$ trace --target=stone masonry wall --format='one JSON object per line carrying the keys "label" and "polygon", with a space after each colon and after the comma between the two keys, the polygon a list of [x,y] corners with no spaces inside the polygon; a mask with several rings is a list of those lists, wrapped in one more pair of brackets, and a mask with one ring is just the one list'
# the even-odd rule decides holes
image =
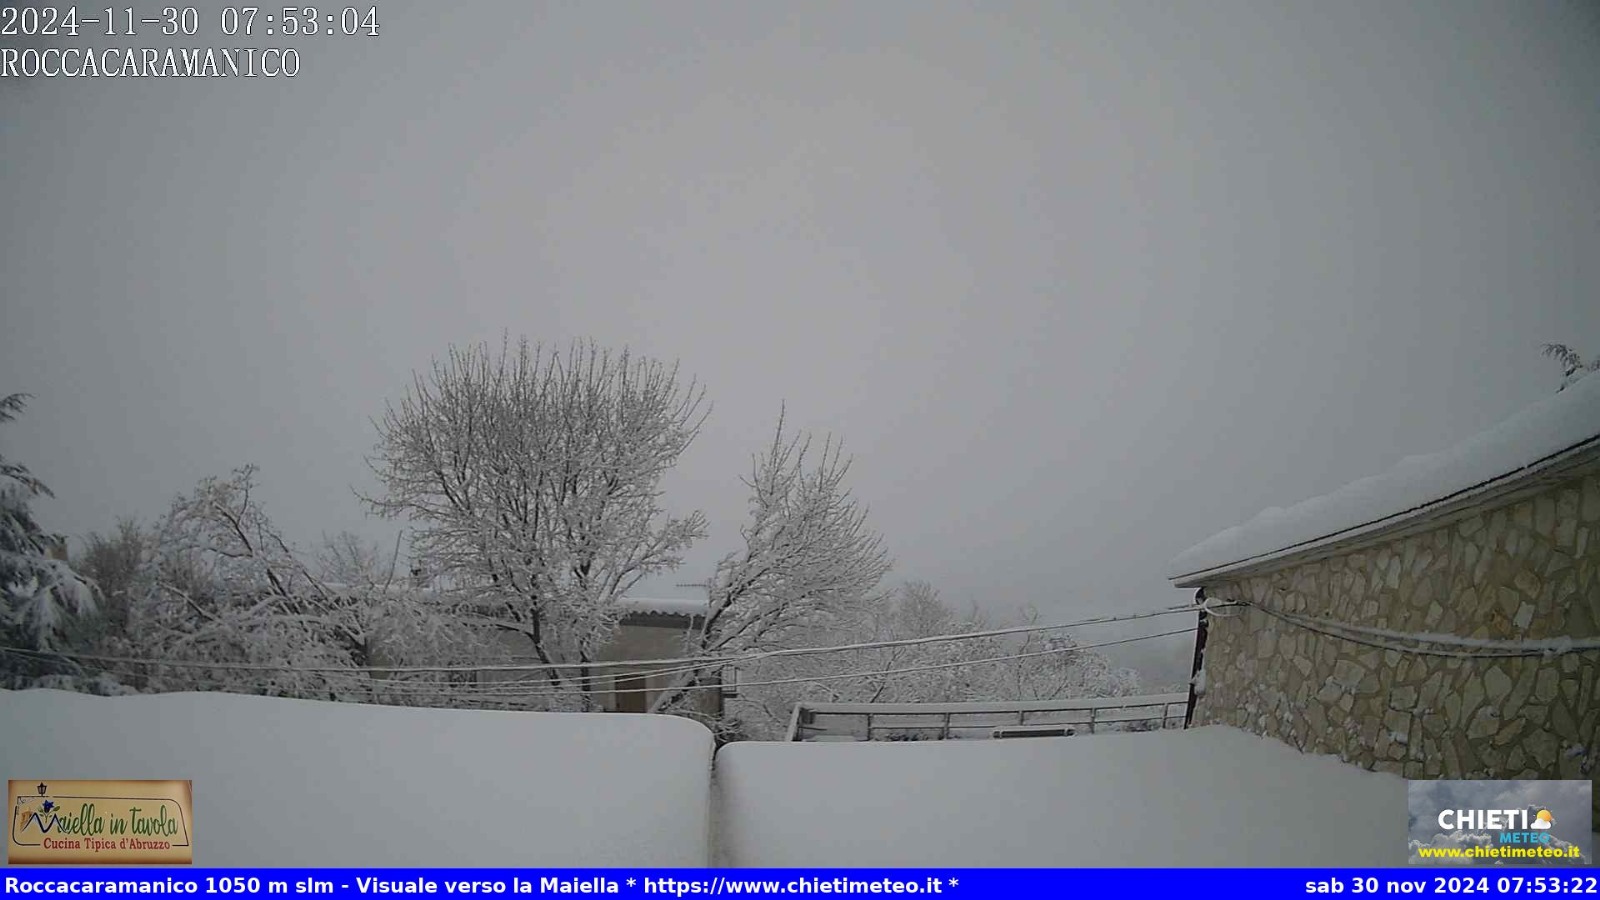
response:
{"label": "stone masonry wall", "polygon": [[[1367,647],[1291,625],[1257,610],[1237,607],[1212,615],[1205,657],[1205,689],[1196,706],[1196,723],[1223,723],[1280,739],[1308,752],[1333,754],[1360,766],[1412,778],[1593,778],[1600,767],[1600,651],[1544,657],[1469,659],[1422,656]],[[1248,600],[1277,610],[1383,629],[1497,639],[1591,638],[1600,636],[1600,475],[1590,474],[1441,527],[1369,548],[1262,574],[1206,585],[1208,597]],[[1600,792],[1596,792],[1595,827],[1600,829]]]}

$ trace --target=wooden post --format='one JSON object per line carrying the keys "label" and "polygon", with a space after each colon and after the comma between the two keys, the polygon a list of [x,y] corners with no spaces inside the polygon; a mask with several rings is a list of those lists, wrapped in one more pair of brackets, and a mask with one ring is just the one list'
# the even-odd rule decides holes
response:
{"label": "wooden post", "polygon": [[802,704],[796,703],[792,713],[788,736],[787,740],[792,742],[802,740],[800,736],[800,725],[802,713]]}
{"label": "wooden post", "polygon": [[1195,598],[1196,603],[1201,605],[1198,616],[1194,654],[1183,728],[1189,728],[1193,723],[1198,696],[1194,683],[1203,667],[1208,628],[1208,618],[1203,606],[1206,596],[1205,588],[1201,587],[1197,592]]}

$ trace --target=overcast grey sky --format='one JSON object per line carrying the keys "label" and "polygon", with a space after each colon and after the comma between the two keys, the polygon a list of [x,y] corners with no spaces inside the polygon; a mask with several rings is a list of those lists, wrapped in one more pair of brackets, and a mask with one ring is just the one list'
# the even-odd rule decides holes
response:
{"label": "overcast grey sky", "polygon": [[[896,577],[929,579],[951,600],[1002,608],[1033,602],[1051,621],[1185,600],[1161,578],[1171,556],[1222,528],[1463,439],[1555,389],[1560,372],[1537,351],[1552,339],[1600,352],[1600,7],[1586,3],[1353,2],[743,3],[384,3],[373,36],[224,38],[213,6],[181,46],[298,47],[296,78],[0,80],[0,271],[5,279],[0,390],[35,394],[26,416],[0,433],[0,451],[31,466],[58,494],[37,509],[48,525],[79,536],[129,514],[150,518],[202,476],[258,462],[268,512],[302,542],[343,528],[392,539],[393,525],[366,520],[350,486],[365,486],[372,417],[447,345],[513,334],[556,343],[582,336],[680,362],[707,385],[715,411],[668,484],[672,507],[705,509],[713,530],[678,577],[651,590],[701,578],[734,541],[745,502],[739,479],[786,400],[792,424],[841,436],[856,459],[853,482],[897,561]],[[108,39],[92,30],[60,46],[143,46],[148,37]]]}

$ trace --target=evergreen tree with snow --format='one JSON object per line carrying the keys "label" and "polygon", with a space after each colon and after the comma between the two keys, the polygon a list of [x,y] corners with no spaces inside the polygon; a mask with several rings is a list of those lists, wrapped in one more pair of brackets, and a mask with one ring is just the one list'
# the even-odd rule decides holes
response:
{"label": "evergreen tree with snow", "polygon": [[[6,646],[35,651],[60,650],[72,621],[96,611],[96,593],[91,583],[72,569],[66,561],[53,557],[49,550],[62,544],[62,538],[42,530],[32,512],[30,503],[39,496],[53,496],[49,489],[24,466],[0,456],[0,637]],[[0,400],[0,423],[14,420],[29,398],[27,394],[12,394]],[[19,654],[6,654],[3,668],[9,675],[39,669]]]}
{"label": "evergreen tree with snow", "polygon": [[1558,389],[1558,393],[1588,374],[1600,370],[1600,355],[1586,360],[1570,346],[1558,343],[1550,343],[1543,346],[1544,355],[1557,361],[1563,368],[1563,379]]}

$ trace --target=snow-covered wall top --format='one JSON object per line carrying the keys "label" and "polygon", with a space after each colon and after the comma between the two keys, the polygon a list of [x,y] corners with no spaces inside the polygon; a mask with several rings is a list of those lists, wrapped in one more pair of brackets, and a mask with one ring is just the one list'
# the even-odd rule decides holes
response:
{"label": "snow-covered wall top", "polygon": [[1600,439],[1600,372],[1576,381],[1562,391],[1524,409],[1492,428],[1447,450],[1428,455],[1408,457],[1386,473],[1355,481],[1332,493],[1299,503],[1287,509],[1270,508],[1241,525],[1220,532],[1180,554],[1168,565],[1168,577],[1174,580],[1265,556],[1415,512],[1480,485],[1501,479],[1557,454]]}
{"label": "snow-covered wall top", "polygon": [[464,867],[704,866],[709,858],[710,731],[695,722],[667,716],[536,713],[399,708],[212,693],[185,693],[107,698],[48,690],[0,691],[0,769],[21,779],[192,779],[196,821],[194,863],[204,866],[372,867],[432,865]]}
{"label": "snow-covered wall top", "polygon": [[716,754],[718,864],[765,867],[842,866],[846,867],[1391,866],[1404,864],[1407,840],[1405,790],[1397,776],[1367,772],[1333,758],[1306,755],[1282,743],[1218,725],[1194,729],[1017,740],[832,743],[731,743]]}

